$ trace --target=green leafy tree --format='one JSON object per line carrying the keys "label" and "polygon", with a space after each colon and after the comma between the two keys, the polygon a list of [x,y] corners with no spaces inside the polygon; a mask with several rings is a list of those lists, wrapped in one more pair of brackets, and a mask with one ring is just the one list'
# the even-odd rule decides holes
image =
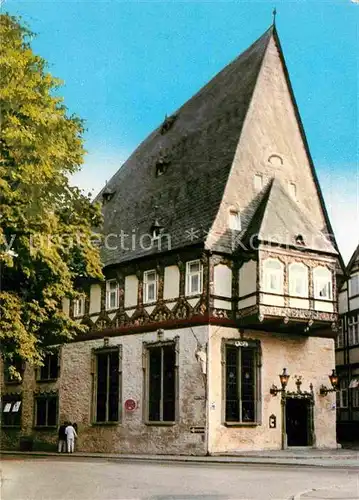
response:
{"label": "green leafy tree", "polygon": [[76,279],[83,278],[102,278],[99,253],[91,238],[91,228],[99,225],[101,221],[100,209],[92,203],[89,197],[83,195],[78,188],[69,185],[69,176],[80,169],[85,152],[83,146],[83,123],[78,117],[69,115],[58,92],[61,82],[49,73],[44,59],[33,53],[30,44],[33,33],[17,19],[6,14],[0,14],[0,267],[0,348],[4,359],[10,364],[18,358],[33,364],[39,364],[46,346],[65,342],[86,329],[62,313],[62,301],[64,297],[73,298],[77,295]]}

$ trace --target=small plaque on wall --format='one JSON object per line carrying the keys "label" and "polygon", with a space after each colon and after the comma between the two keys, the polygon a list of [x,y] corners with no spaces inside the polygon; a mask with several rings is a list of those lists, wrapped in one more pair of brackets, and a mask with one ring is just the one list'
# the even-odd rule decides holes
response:
{"label": "small plaque on wall", "polygon": [[270,414],[269,421],[269,428],[276,428],[276,417],[273,413],[271,416]]}

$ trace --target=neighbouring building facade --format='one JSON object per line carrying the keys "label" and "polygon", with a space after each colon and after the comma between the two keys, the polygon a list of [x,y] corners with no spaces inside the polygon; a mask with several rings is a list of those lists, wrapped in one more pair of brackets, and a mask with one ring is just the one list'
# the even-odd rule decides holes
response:
{"label": "neighbouring building facade", "polygon": [[[335,394],[320,395],[320,389],[335,366],[335,340],[338,320],[336,277],[341,272],[339,256],[330,225],[297,108],[276,29],[273,25],[266,33],[171,116],[143,142],[98,195],[104,213],[102,254],[105,282],[78,282],[84,296],[73,303],[64,298],[63,309],[89,327],[87,334],[49,354],[43,367],[35,372],[24,366],[21,383],[3,380],[2,442],[4,447],[17,447],[21,437],[31,436],[39,448],[56,444],[57,426],[67,419],[79,425],[78,450],[126,453],[212,454],[293,446],[336,447]],[[291,376],[284,392],[276,391],[284,367]]]}
{"label": "neighbouring building facade", "polygon": [[354,441],[359,439],[359,246],[358,246],[348,264],[345,275],[346,279],[340,289],[339,294],[339,312],[340,316],[339,331],[336,342],[336,357],[337,373],[339,377],[339,390],[337,394],[337,405],[338,439],[345,441]]}

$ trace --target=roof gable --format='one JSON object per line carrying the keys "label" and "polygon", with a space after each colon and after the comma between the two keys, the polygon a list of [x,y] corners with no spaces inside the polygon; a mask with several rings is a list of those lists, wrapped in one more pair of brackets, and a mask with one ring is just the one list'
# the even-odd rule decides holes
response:
{"label": "roof gable", "polygon": [[[225,68],[204,87],[150,135],[136,150],[108,183],[106,189],[112,192],[112,196],[103,207],[104,223],[101,232],[105,235],[111,234],[111,247],[101,249],[104,266],[160,252],[156,245],[151,245],[149,234],[152,223],[156,218],[169,236],[164,242],[166,246],[160,250],[172,249],[199,243],[204,244],[207,232],[212,225],[218,211],[236,150],[243,125],[268,43],[273,33],[272,27],[240,56]],[[155,176],[158,164],[164,165],[162,175]],[[126,242],[120,241],[119,234],[129,235]],[[101,201],[103,191],[95,199]]]}

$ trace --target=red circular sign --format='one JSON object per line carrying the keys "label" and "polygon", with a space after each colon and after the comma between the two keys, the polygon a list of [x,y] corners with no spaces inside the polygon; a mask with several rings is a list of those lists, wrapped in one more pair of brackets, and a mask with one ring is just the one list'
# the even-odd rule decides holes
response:
{"label": "red circular sign", "polygon": [[135,410],[137,405],[136,406],[136,401],[132,399],[129,399],[125,401],[125,408],[127,411],[131,411]]}

